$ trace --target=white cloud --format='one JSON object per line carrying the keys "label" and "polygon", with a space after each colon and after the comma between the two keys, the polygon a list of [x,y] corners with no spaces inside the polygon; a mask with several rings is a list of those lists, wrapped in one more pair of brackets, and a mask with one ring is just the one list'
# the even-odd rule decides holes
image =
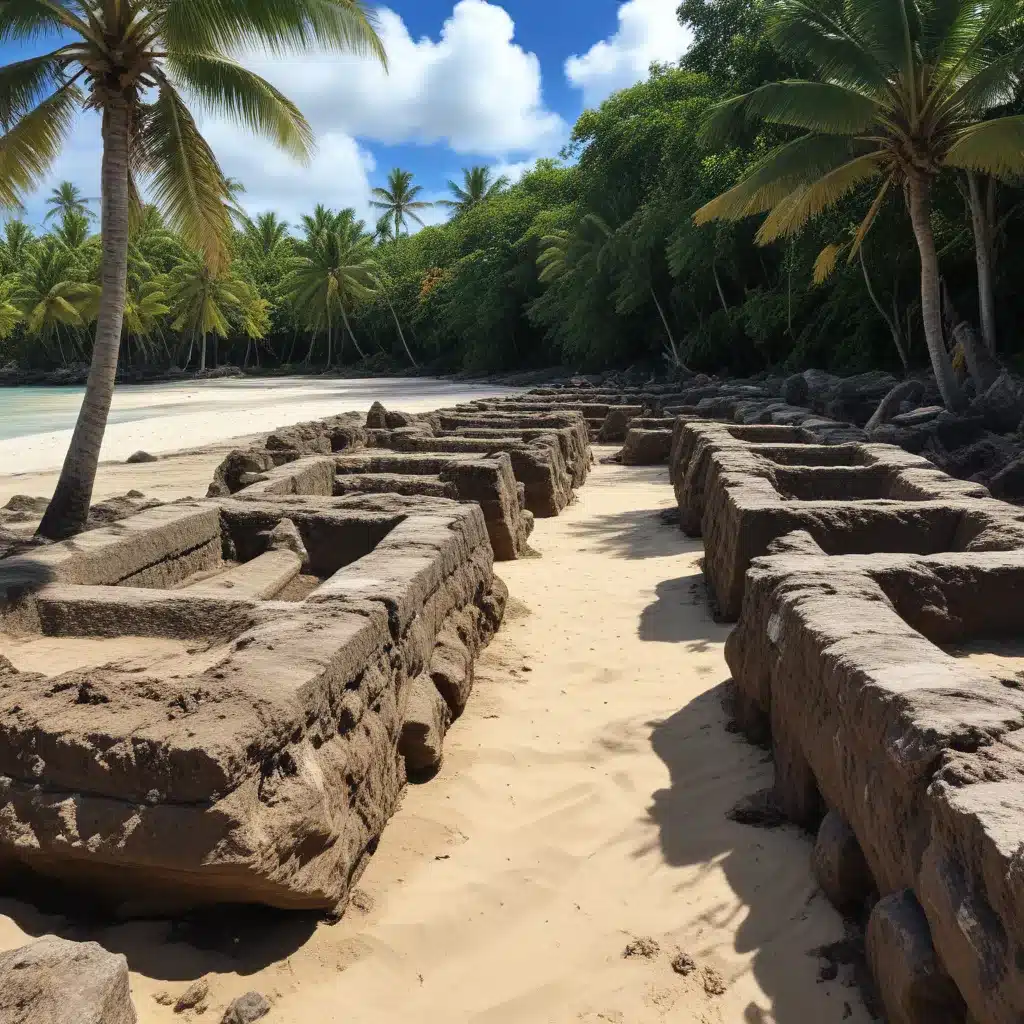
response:
{"label": "white cloud", "polygon": [[[540,60],[516,43],[514,21],[503,7],[485,0],[458,0],[436,38],[413,38],[399,15],[385,8],[379,12],[381,34],[389,59],[389,73],[370,60],[315,51],[285,58],[245,58],[245,64],[266,77],[297,103],[316,131],[319,149],[308,167],[301,166],[245,131],[225,122],[205,120],[202,126],[227,174],[243,181],[248,191],[243,204],[253,212],[274,208],[291,220],[318,202],[355,207],[360,215],[369,218],[369,174],[376,168],[369,144],[445,144],[458,153],[506,163],[557,150],[567,136],[569,126],[543,103]],[[98,181],[99,132],[93,118],[84,118],[52,179],[72,178],[94,196]]]}
{"label": "white cloud", "polygon": [[586,106],[596,106],[617,90],[628,87],[646,78],[651,62],[672,62],[678,60],[692,41],[692,33],[681,25],[677,16],[678,0],[627,0],[618,10],[618,29],[610,38],[595,43],[584,55],[573,55],[566,60],[565,73],[571,84],[582,91]]}

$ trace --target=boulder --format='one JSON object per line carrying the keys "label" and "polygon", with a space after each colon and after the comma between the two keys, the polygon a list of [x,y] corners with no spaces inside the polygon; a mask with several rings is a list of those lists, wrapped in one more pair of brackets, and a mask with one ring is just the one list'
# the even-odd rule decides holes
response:
{"label": "boulder", "polygon": [[890,1024],[952,1024],[965,1020],[966,1012],[960,993],[942,967],[936,955],[926,917],[914,894],[908,888],[886,897],[876,904],[870,916],[866,936],[868,959]]}
{"label": "boulder", "polygon": [[395,429],[413,426],[417,420],[414,415],[397,411],[385,411],[385,425],[387,429]]}
{"label": "boulder", "polygon": [[384,406],[379,401],[375,401],[368,412],[365,425],[369,429],[385,429],[388,427],[387,420],[387,412]]}
{"label": "boulder", "polygon": [[985,392],[978,397],[970,406],[971,413],[981,417],[985,427],[997,433],[1010,433],[1016,430],[1024,417],[1024,383],[1004,370]]}
{"label": "boulder", "polygon": [[873,885],[869,869],[855,835],[847,823],[837,811],[832,810],[827,813],[819,828],[812,856],[812,870],[819,884],[833,905],[841,911],[853,911],[865,905],[870,895]]}
{"label": "boulder", "polygon": [[421,674],[410,682],[405,718],[398,749],[400,754],[404,757],[408,776],[413,779],[429,776],[438,769],[442,761],[444,738],[451,721],[451,711],[428,674]]}
{"label": "boulder", "polygon": [[995,497],[1018,504],[1024,504],[1024,455],[1005,466],[991,478],[988,485],[991,492]]}
{"label": "boulder", "polygon": [[251,991],[232,1001],[222,1018],[221,1024],[249,1024],[266,1016],[270,1011],[271,1007],[266,998],[258,992]]}
{"label": "boulder", "polygon": [[158,457],[151,454],[143,450],[140,450],[135,452],[125,460],[127,464],[149,463],[158,461]]}
{"label": "boulder", "polygon": [[15,950],[0,955],[0,1020],[5,1024],[136,1024],[137,1016],[131,999],[128,966],[124,955],[110,953],[94,942],[76,943],[50,934]]}
{"label": "boulder", "polygon": [[810,396],[808,382],[802,374],[795,374],[784,380],[779,396],[788,404],[796,406],[806,405]]}
{"label": "boulder", "polygon": [[638,466],[658,465],[667,461],[671,450],[672,430],[656,430],[630,429],[627,434],[625,444],[621,454],[623,465]]}

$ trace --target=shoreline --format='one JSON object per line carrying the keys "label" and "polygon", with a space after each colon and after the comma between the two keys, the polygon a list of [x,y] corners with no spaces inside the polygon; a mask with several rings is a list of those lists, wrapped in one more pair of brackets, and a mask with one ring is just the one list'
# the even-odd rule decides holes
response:
{"label": "shoreline", "polygon": [[[164,500],[204,495],[215,465],[240,441],[264,435],[279,427],[349,411],[367,411],[376,399],[390,408],[417,413],[478,398],[511,393],[515,388],[472,384],[441,378],[385,378],[367,379],[291,377],[270,380],[232,379],[164,384],[165,392],[118,387],[101,451],[94,501],[135,489]],[[0,505],[16,494],[47,496],[52,492],[73,431],[69,428],[34,432],[0,440],[0,496]],[[124,460],[139,450],[159,457],[157,462],[126,465]],[[65,408],[51,414],[58,419],[77,396],[62,393],[54,400]],[[197,494],[195,465],[209,470]]]}

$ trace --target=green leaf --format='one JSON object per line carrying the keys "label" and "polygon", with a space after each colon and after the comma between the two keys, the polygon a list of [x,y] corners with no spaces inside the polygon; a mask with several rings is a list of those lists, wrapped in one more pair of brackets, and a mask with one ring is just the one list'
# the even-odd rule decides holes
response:
{"label": "green leaf", "polygon": [[195,0],[166,0],[162,22],[162,34],[169,50],[180,52],[235,52],[246,49],[261,49],[273,53],[305,52],[314,47],[336,48],[362,56],[371,56],[386,65],[386,55],[377,31],[376,17],[362,0]]}
{"label": "green leaf", "polygon": [[885,158],[883,154],[873,153],[855,159],[831,171],[812,183],[801,186],[774,207],[756,235],[757,242],[763,245],[797,232],[812,218],[835,204],[861,184],[879,174]]}
{"label": "green leaf", "polygon": [[137,151],[144,172],[148,172],[153,198],[172,229],[180,232],[188,245],[204,253],[211,268],[217,269],[227,261],[226,241],[231,231],[227,206],[228,192],[225,179],[216,159],[181,97],[171,85],[165,82],[159,88],[156,102],[147,109],[137,141]]}
{"label": "green leaf", "polygon": [[84,97],[76,87],[68,85],[61,88],[19,119],[0,139],[0,205],[17,208],[21,205],[22,198],[36,187],[49,171],[73,125],[76,112]]}
{"label": "green leaf", "polygon": [[997,178],[1011,178],[1024,174],[1024,116],[1013,116],[981,122],[962,130],[947,152],[944,161],[946,166],[984,173]]}
{"label": "green leaf", "polygon": [[699,209],[693,217],[698,225],[719,219],[738,220],[749,215],[767,212],[799,188],[811,183],[857,156],[863,154],[864,144],[843,136],[808,135],[778,148],[767,155],[740,183]]}
{"label": "green leaf", "polygon": [[256,133],[274,141],[278,146],[304,162],[308,162],[314,143],[313,132],[298,108],[270,83],[230,59],[215,54],[171,53],[166,60],[166,65],[173,78],[193,94],[204,108],[214,114],[227,114]]}

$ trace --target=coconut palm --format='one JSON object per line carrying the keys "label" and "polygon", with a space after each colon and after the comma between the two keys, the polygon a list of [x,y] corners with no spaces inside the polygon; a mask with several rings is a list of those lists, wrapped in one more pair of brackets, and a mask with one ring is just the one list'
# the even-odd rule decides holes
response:
{"label": "coconut palm", "polygon": [[22,313],[13,300],[16,283],[14,279],[9,279],[0,280],[0,341],[9,339],[17,326],[23,319]]}
{"label": "coconut palm", "polygon": [[94,319],[98,309],[99,287],[84,280],[84,271],[78,254],[53,236],[48,236],[32,249],[21,272],[17,276],[12,301],[24,317],[27,333],[36,337],[48,348],[56,343],[62,364],[67,361],[59,329],[83,329]]}
{"label": "coconut palm", "polygon": [[296,264],[285,284],[285,291],[311,330],[310,356],[318,331],[325,326],[327,338],[327,365],[331,366],[334,317],[339,316],[360,357],[366,358],[352,331],[346,307],[372,297],[376,282],[376,268],[371,237],[362,232],[361,225],[343,223],[331,229],[319,231],[296,244]]}
{"label": "coconut palm", "polygon": [[15,273],[23,269],[29,252],[35,243],[36,239],[30,226],[20,218],[12,218],[4,224],[3,238],[0,242],[0,272],[7,274]]}
{"label": "coconut palm", "polygon": [[226,55],[257,45],[277,53],[327,45],[384,58],[382,45],[362,0],[156,0],[21,0],[0,4],[0,38],[14,43],[53,38],[56,49],[0,68],[0,122],[8,128],[0,139],[0,204],[16,207],[50,170],[83,105],[102,113],[101,298],[91,367],[83,403],[55,493],[39,529],[47,538],[65,537],[81,528],[86,519],[113,389],[122,330],[129,243],[129,212],[140,178],[148,178],[149,192],[187,244],[203,253],[214,274],[223,269],[230,226],[228,183],[186,103],[185,93],[210,112],[227,114],[253,133],[267,137],[298,158],[309,156],[313,133],[297,108],[277,89]]}
{"label": "coconut palm", "polygon": [[450,179],[447,184],[453,198],[439,201],[439,204],[460,213],[470,209],[504,191],[509,185],[509,177],[502,175],[494,179],[491,168],[483,166],[475,166],[463,170],[463,184],[461,185]]}
{"label": "coconut palm", "polygon": [[255,220],[247,218],[243,223],[241,242],[242,246],[255,255],[266,258],[273,256],[288,239],[289,225],[274,212],[267,212],[257,216]]}
{"label": "coconut palm", "polygon": [[159,330],[161,321],[170,311],[166,290],[166,281],[161,275],[144,281],[133,280],[133,276],[130,272],[126,294],[123,326],[125,339],[126,357],[130,357],[130,343],[134,339],[138,350],[146,357],[151,357],[153,350],[150,343]]}
{"label": "coconut palm", "polygon": [[[243,326],[252,327],[255,322],[252,309],[258,298],[251,287],[224,267],[214,270],[200,252],[190,254],[168,277],[167,300],[170,307],[174,330],[189,333],[190,343],[185,365],[190,363],[194,343],[198,338],[200,346],[200,373],[207,369],[207,339],[211,334],[215,338],[227,338],[232,321],[243,321]],[[213,359],[216,366],[216,345]]]}
{"label": "coconut palm", "polygon": [[72,214],[90,219],[94,216],[89,207],[91,200],[86,198],[78,187],[69,181],[64,181],[52,190],[50,197],[46,200],[46,204],[49,208],[43,220],[48,220],[56,215],[63,219]]}
{"label": "coconut palm", "polygon": [[770,84],[717,105],[709,114],[708,138],[723,138],[736,126],[753,119],[805,129],[808,133],[771,151],[739,184],[696,212],[697,223],[768,213],[756,237],[763,245],[799,231],[810,219],[869,182],[881,183],[849,250],[853,260],[888,194],[902,191],[910,214],[921,263],[922,313],[930,358],[944,403],[954,409],[963,401],[943,336],[938,258],[930,215],[932,186],[947,167],[1004,178],[1024,173],[1024,117],[982,118],[1015,95],[1024,67],[1024,47],[998,51],[1001,34],[1020,17],[1017,0],[845,0],[842,16],[830,17],[825,6],[805,0],[779,0],[771,32],[776,45],[784,52],[816,65],[820,81],[788,81]]}
{"label": "coconut palm", "polygon": [[371,206],[384,212],[381,221],[389,220],[393,227],[394,237],[399,237],[404,227],[408,233],[408,221],[411,220],[424,227],[424,223],[418,212],[430,208],[433,204],[416,198],[422,191],[422,186],[412,184],[413,173],[396,167],[389,174],[387,188],[378,187],[373,189]]}

